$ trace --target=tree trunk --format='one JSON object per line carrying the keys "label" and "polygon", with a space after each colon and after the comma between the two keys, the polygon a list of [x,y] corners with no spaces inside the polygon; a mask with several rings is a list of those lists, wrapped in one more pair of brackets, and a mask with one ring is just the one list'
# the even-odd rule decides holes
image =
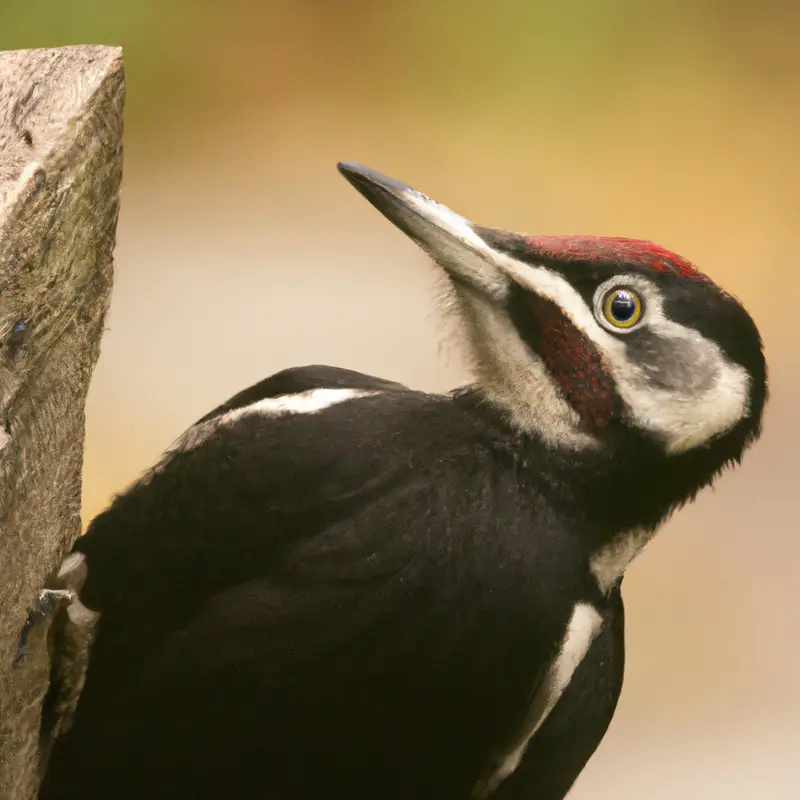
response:
{"label": "tree trunk", "polygon": [[84,435],[84,406],[90,377],[97,359],[112,282],[112,263],[122,166],[122,108],[125,88],[120,48],[80,47],[0,53],[0,800],[30,800],[35,797],[51,730],[42,727],[42,704],[49,685],[51,666],[46,621],[33,627],[21,660],[13,658],[29,611],[80,531],[81,476]]}

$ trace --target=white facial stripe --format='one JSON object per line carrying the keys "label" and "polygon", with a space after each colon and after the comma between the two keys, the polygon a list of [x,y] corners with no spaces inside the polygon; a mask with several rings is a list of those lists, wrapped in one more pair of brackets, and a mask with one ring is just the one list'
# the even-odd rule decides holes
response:
{"label": "white facial stripe", "polygon": [[581,430],[579,416],[567,401],[544,364],[524,343],[500,303],[507,295],[513,278],[527,266],[495,250],[476,234],[468,220],[445,206],[408,187],[401,196],[408,209],[400,212],[409,228],[416,231],[426,251],[449,275],[461,279],[451,288],[470,343],[469,353],[482,388],[489,398],[506,411],[513,422],[524,430],[535,431],[547,442],[554,446],[580,449],[597,445],[598,441]]}
{"label": "white facial stripe", "polygon": [[593,309],[588,306],[580,294],[561,276],[544,267],[534,267],[504,257],[502,266],[518,283],[556,303],[580,330],[598,347],[624,401],[637,424],[662,438],[668,452],[677,453],[690,449],[729,429],[747,414],[749,379],[744,368],[729,361],[716,344],[696,331],[678,324],[665,316],[660,294],[654,284],[637,275],[615,276],[598,288],[598,295],[617,285],[626,285],[641,291],[648,304],[642,322],[660,336],[682,341],[703,357],[696,367],[707,369],[701,377],[711,382],[705,390],[682,393],[660,389],[649,382],[645,371],[627,357],[624,341],[607,331],[597,322]]}
{"label": "white facial stripe", "polygon": [[510,285],[509,276],[518,262],[493,249],[476,234],[468,220],[445,206],[410,188],[403,193],[403,200],[410,210],[403,213],[410,228],[421,229],[415,214],[422,218],[424,227],[420,234],[427,252],[446,272],[463,280],[450,287],[469,342],[469,353],[482,388],[490,399],[506,411],[513,422],[524,430],[535,431],[547,442],[555,446],[579,449],[596,445],[598,441],[580,430],[578,414],[568,403],[543,363],[524,343],[499,303],[507,295]]}
{"label": "white facial stripe", "polygon": [[[456,284],[451,287],[469,342],[469,353],[479,382],[487,397],[504,410],[521,430],[534,431],[551,446],[578,450],[599,445],[598,440],[581,430],[579,415],[564,397],[553,376],[538,356],[523,342],[500,301],[507,295],[510,285],[509,278],[522,282],[516,274],[532,268],[489,247],[471,228],[463,240],[469,249],[453,251],[456,259],[451,266],[443,262],[438,243],[429,250],[435,261],[449,270],[465,277],[466,285]],[[454,236],[470,225],[466,220],[443,206],[434,203],[437,224],[444,226]],[[420,195],[426,215],[431,219],[432,215],[427,199]]]}
{"label": "white facial stripe", "polygon": [[520,763],[530,740],[546,720],[572,679],[575,671],[586,655],[593,641],[603,626],[603,618],[593,606],[586,603],[576,603],[557,656],[549,668],[534,694],[530,710],[520,733],[504,756],[498,762],[487,778],[482,781],[473,792],[473,796],[481,798],[489,796],[499,784],[515,771]]}
{"label": "white facial stripe", "polygon": [[589,308],[581,295],[564,278],[553,271],[542,266],[531,266],[513,259],[508,259],[504,266],[517,282],[524,287],[554,302],[572,321],[575,326],[580,330],[604,352],[615,352],[624,357],[624,344],[602,328],[596,321],[593,310]]}
{"label": "white facial stripe", "polygon": [[489,399],[505,410],[516,424],[523,430],[536,431],[544,441],[554,446],[580,449],[597,445],[597,440],[580,430],[578,414],[566,400],[545,365],[524,343],[503,308],[477,292],[459,288],[453,294],[469,340],[469,349],[480,384]]}

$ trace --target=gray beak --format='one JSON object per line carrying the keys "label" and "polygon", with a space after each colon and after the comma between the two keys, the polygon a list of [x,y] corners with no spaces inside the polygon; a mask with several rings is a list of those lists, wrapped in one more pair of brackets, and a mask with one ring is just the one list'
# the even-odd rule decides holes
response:
{"label": "gray beak", "polygon": [[471,222],[448,208],[409,186],[358,164],[343,162],[338,164],[339,171],[375,208],[420,246],[449,276],[456,284],[463,284],[490,297],[501,298],[505,293],[510,283],[497,262],[501,254],[480,237]]}

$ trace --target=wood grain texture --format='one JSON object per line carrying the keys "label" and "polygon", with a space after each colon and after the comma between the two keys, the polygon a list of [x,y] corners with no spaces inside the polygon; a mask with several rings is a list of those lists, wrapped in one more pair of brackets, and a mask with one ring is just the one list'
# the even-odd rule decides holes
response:
{"label": "wood grain texture", "polygon": [[122,111],[125,85],[120,48],[82,46],[0,53],[0,800],[29,800],[36,796],[43,750],[52,731],[45,730],[40,742],[41,709],[50,673],[48,642],[56,660],[62,656],[43,623],[35,627],[22,660],[13,666],[12,658],[28,612],[80,531],[81,476],[84,435],[84,402],[98,353],[112,284],[112,264],[122,167]]}

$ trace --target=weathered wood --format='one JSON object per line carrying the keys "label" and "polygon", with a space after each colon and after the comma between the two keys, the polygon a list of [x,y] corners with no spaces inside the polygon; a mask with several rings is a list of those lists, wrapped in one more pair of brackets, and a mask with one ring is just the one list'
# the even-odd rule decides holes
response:
{"label": "weathered wood", "polygon": [[80,531],[81,476],[84,434],[84,405],[90,377],[97,358],[112,282],[112,262],[122,165],[122,113],[124,86],[121,49],[104,47],[71,47],[0,53],[0,800],[29,800],[36,796],[41,762],[40,724],[42,701],[48,685],[50,666],[44,623],[33,630],[21,662],[11,664],[28,610],[36,605],[37,596]]}

